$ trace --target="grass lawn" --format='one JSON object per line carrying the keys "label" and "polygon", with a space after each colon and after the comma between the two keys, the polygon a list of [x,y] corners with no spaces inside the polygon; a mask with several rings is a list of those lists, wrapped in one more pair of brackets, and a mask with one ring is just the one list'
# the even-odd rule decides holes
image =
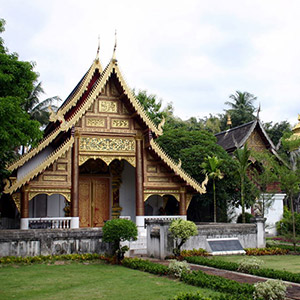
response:
{"label": "grass lawn", "polygon": [[[259,259],[263,260],[264,262],[263,268],[269,268],[290,271],[288,272],[300,273],[300,255],[276,255],[272,256],[270,255],[267,255],[263,256],[255,256]],[[237,262],[249,256],[233,255],[231,256],[216,256],[212,259],[219,259],[227,261]]]}
{"label": "grass lawn", "polygon": [[92,263],[88,264],[76,263],[69,263],[71,264],[55,265],[36,264],[32,265],[20,265],[0,267],[0,299],[47,299],[52,300],[65,299],[69,300],[74,299],[107,299],[111,300],[118,299],[128,299],[132,300],[137,299],[170,299],[181,292],[193,292],[200,291],[206,296],[218,294],[207,289],[201,289],[182,283],[177,280],[173,280],[130,269],[120,266],[109,265],[101,263]]}

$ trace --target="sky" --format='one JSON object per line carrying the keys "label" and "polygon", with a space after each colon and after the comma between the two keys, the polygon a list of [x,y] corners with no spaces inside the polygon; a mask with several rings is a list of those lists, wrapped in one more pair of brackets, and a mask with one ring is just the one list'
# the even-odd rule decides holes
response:
{"label": "sky", "polygon": [[225,103],[235,91],[249,92],[257,97],[254,106],[261,106],[260,119],[265,122],[279,122],[287,120],[294,126],[297,122],[297,115],[300,111],[300,0],[187,0],[183,1],[173,0],[148,1],[138,0],[87,0],[83,1],[73,0],[0,0],[0,17],[6,20],[5,32],[1,35],[9,51],[18,53],[21,60],[36,62],[35,70],[40,74],[39,78],[46,93],[41,99],[53,96],[59,96],[64,100],[89,68],[96,56],[98,44],[98,36],[100,36],[100,59],[104,69],[112,56],[115,38],[115,30],[117,30],[117,59],[122,72],[130,88],[137,90],[144,90],[162,100],[163,107],[172,102],[175,115],[185,120],[191,117],[202,118],[211,114],[223,113],[228,107]]}

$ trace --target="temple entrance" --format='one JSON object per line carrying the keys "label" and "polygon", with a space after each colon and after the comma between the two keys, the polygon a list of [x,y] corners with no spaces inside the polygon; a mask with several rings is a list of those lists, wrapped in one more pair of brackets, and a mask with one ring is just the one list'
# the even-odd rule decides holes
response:
{"label": "temple entrance", "polygon": [[104,221],[109,220],[110,212],[110,182],[109,171],[107,165],[102,161],[98,159],[94,160],[90,159],[85,164],[80,167],[79,186],[79,213],[80,227],[100,227],[104,226]]}

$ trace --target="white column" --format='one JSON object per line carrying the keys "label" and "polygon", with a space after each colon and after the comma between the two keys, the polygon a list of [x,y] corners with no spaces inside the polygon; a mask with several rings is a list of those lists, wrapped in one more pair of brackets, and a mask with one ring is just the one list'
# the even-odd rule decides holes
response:
{"label": "white column", "polygon": [[74,229],[75,228],[79,228],[79,217],[71,217],[70,228]]}
{"label": "white column", "polygon": [[21,218],[20,221],[20,228],[21,230],[25,230],[29,229],[29,218]]}
{"label": "white column", "polygon": [[265,248],[266,246],[265,229],[265,224],[266,218],[260,217],[256,217],[255,220],[257,227],[257,248]]}

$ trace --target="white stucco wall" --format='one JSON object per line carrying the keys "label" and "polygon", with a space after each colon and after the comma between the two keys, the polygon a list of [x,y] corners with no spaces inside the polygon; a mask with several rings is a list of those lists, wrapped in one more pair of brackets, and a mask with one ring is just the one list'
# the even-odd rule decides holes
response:
{"label": "white stucco wall", "polygon": [[[266,234],[270,236],[275,236],[276,234],[276,222],[280,221],[282,217],[283,213],[283,200],[285,196],[285,194],[281,193],[277,193],[272,196],[273,202],[270,208],[266,211],[265,215],[266,221],[266,227],[265,225]],[[236,222],[236,220],[239,214],[241,214],[241,207],[237,207],[239,208],[235,208],[234,213],[236,215],[234,219],[233,218],[233,222]],[[246,212],[251,213],[251,209],[246,209]]]}
{"label": "white stucco wall", "polygon": [[136,204],[135,193],[135,168],[131,166],[128,162],[124,161],[124,169],[122,175],[122,183],[120,189],[120,206],[122,207],[121,216],[130,216],[132,221],[135,222],[136,211],[136,207],[135,202]]}

